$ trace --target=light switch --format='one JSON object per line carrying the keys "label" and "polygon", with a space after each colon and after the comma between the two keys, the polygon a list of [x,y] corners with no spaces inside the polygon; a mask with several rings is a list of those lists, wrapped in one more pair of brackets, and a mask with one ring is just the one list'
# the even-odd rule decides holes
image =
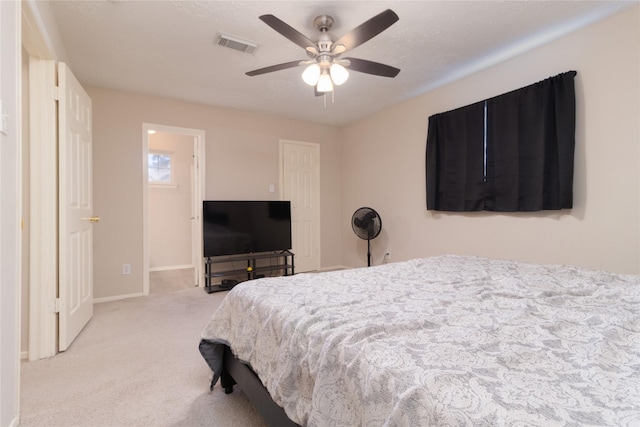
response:
{"label": "light switch", "polygon": [[269,184],[269,191],[270,193],[274,193],[275,191],[275,185],[273,184]]}

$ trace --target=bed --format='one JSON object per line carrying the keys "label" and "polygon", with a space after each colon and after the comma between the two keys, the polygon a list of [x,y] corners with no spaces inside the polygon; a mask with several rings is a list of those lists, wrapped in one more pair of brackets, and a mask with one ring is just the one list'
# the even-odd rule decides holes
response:
{"label": "bed", "polygon": [[212,388],[219,378],[228,393],[237,381],[271,425],[329,426],[578,425],[640,425],[640,277],[557,265],[541,265],[477,257],[446,255],[359,269],[254,280],[237,285],[225,298],[201,334],[200,351],[213,372]]}

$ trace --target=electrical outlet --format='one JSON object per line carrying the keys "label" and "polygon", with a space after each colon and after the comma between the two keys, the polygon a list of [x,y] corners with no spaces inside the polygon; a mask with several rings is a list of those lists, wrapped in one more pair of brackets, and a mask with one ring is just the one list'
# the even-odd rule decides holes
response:
{"label": "electrical outlet", "polygon": [[386,252],[384,255],[383,260],[383,264],[389,262],[391,258],[391,256],[390,252]]}
{"label": "electrical outlet", "polygon": [[130,275],[131,273],[131,264],[123,264],[122,267],[122,274],[125,275]]}

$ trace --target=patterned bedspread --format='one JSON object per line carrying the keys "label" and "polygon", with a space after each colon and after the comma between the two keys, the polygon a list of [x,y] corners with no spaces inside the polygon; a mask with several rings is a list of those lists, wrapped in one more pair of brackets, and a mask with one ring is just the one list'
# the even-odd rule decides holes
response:
{"label": "patterned bedspread", "polygon": [[561,266],[547,266],[463,256],[441,256],[368,268],[256,280],[238,285],[227,295],[202,334],[202,340],[230,344],[235,356],[251,365],[275,400],[297,424],[312,426],[453,426],[468,425],[501,426],[522,425],[533,426],[640,425],[640,277]]}

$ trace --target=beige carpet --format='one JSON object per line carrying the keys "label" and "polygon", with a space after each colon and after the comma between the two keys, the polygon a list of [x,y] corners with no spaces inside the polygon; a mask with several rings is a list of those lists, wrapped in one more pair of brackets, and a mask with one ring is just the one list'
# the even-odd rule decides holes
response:
{"label": "beige carpet", "polygon": [[149,273],[149,289],[151,294],[169,292],[178,290],[189,289],[195,287],[194,268],[158,271],[153,271]]}
{"label": "beige carpet", "polygon": [[210,371],[198,351],[200,333],[227,292],[208,295],[200,287],[183,290],[154,294],[144,297],[95,305],[93,318],[68,350],[49,359],[33,362],[23,362],[21,368],[21,426],[222,426],[267,426],[240,390],[226,396],[218,384],[213,392],[209,392]]}

